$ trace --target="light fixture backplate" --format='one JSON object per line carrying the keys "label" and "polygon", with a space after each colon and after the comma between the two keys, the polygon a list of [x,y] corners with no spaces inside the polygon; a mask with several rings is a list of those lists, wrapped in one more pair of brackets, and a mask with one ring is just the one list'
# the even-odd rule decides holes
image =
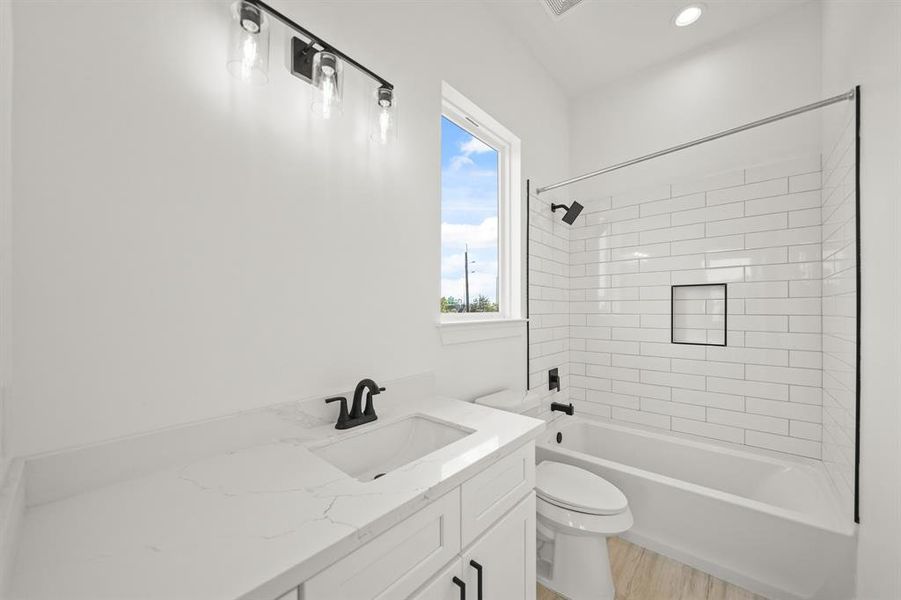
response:
{"label": "light fixture backplate", "polygon": [[304,41],[297,37],[292,37],[291,48],[291,73],[297,77],[311,84],[312,80],[313,59],[318,50],[314,46],[309,43]]}

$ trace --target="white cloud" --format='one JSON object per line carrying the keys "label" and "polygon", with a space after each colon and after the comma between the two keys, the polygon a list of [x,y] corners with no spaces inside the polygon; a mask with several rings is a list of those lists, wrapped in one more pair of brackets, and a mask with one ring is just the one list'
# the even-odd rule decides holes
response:
{"label": "white cloud", "polygon": [[460,147],[461,151],[467,156],[474,153],[476,154],[494,151],[495,150],[477,138],[471,136],[467,141],[462,143]]}
{"label": "white cloud", "polygon": [[451,249],[462,250],[468,244],[471,249],[496,247],[498,240],[498,220],[496,216],[486,217],[480,224],[462,224],[442,223],[441,228],[442,238],[442,245]]}
{"label": "white cloud", "polygon": [[460,169],[465,166],[474,166],[474,161],[466,155],[455,155],[451,160],[448,168],[452,171],[456,171]]}

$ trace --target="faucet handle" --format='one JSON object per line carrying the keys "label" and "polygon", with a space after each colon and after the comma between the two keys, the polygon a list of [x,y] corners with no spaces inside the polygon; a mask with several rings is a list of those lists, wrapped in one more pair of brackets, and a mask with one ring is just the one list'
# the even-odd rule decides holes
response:
{"label": "faucet handle", "polygon": [[333,397],[325,400],[326,403],[340,402],[339,414],[336,425],[336,429],[345,429],[349,420],[346,397]]}

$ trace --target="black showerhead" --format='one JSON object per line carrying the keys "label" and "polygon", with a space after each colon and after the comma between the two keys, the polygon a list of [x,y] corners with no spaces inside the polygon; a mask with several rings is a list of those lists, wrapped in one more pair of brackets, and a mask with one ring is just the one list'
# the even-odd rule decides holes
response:
{"label": "black showerhead", "polygon": [[552,212],[556,212],[557,209],[566,209],[566,212],[562,220],[571,226],[584,208],[580,203],[574,201],[569,207],[561,204],[552,204],[551,206]]}

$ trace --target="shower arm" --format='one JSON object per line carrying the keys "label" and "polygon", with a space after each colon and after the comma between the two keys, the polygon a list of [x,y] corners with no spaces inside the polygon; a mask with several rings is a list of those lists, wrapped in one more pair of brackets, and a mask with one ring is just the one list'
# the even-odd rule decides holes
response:
{"label": "shower arm", "polygon": [[788,111],[688,142],[600,169],[575,177],[536,189],[536,195],[621,169],[683,150],[712,141],[738,133],[841,102],[855,100],[857,96],[857,86],[848,92]]}

